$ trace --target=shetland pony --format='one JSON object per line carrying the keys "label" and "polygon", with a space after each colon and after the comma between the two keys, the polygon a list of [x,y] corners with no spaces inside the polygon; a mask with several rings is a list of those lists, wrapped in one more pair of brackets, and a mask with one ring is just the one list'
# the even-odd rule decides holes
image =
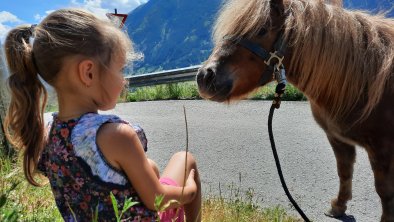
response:
{"label": "shetland pony", "polygon": [[[304,93],[309,100],[314,118],[325,132],[335,154],[340,185],[337,197],[332,200],[328,215],[334,217],[344,216],[347,208],[347,203],[352,197],[352,176],[356,153],[355,144],[366,149],[374,174],[376,190],[381,199],[382,209],[381,221],[394,222],[394,56],[394,20],[385,18],[383,14],[373,15],[366,12],[344,10],[341,1],[306,0],[230,0],[225,3],[218,16],[213,33],[215,47],[211,55],[199,70],[196,77],[200,94],[203,98],[219,102],[228,102],[242,98],[259,87],[273,80],[272,73],[280,67],[286,71],[287,80]],[[259,51],[265,50],[274,54],[272,61],[259,57]],[[284,42],[284,50],[280,53],[275,53],[278,39]],[[253,47],[244,46],[243,41],[248,41]],[[257,52],[250,48],[261,47]]]}

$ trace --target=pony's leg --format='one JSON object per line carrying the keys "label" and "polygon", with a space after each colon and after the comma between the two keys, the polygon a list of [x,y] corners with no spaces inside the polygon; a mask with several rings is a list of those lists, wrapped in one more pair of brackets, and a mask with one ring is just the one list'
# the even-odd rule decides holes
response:
{"label": "pony's leg", "polygon": [[367,149],[372,168],[374,173],[375,183],[375,187],[377,192],[381,199],[382,207],[382,213],[381,222],[394,222],[394,153],[388,148],[382,148],[378,150]]}
{"label": "pony's leg", "polygon": [[332,147],[336,158],[337,166],[337,171],[340,181],[339,191],[337,197],[331,201],[331,208],[326,214],[327,216],[334,217],[340,217],[344,215],[347,208],[346,204],[348,200],[352,199],[352,184],[353,168],[356,154],[355,150],[355,146],[344,143],[333,137],[328,135],[327,136]]}

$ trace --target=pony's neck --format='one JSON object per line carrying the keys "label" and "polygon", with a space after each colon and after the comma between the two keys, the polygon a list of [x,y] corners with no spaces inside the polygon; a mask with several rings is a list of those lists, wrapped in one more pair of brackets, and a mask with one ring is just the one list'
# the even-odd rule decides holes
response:
{"label": "pony's neck", "polygon": [[336,6],[326,5],[321,1],[315,1],[299,0],[292,3],[290,7],[292,12],[286,21],[285,35],[290,47],[291,56],[287,58],[289,63],[288,76],[289,81],[299,89],[312,101],[327,112],[332,119],[340,120],[346,118],[347,114],[354,112],[356,107],[360,107],[360,101],[365,101],[362,110],[357,110],[362,117],[368,116],[380,99],[386,82],[393,70],[394,50],[394,22],[381,16],[373,16],[360,12],[350,12]]}

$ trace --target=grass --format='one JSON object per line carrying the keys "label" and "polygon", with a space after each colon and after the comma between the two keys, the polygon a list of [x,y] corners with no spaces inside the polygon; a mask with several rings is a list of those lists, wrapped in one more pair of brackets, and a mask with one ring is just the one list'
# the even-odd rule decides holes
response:
{"label": "grass", "polygon": [[204,222],[214,222],[218,221],[225,222],[245,221],[264,222],[301,222],[302,220],[293,216],[288,215],[285,209],[280,206],[275,206],[268,208],[260,208],[253,188],[249,188],[245,190],[241,190],[241,173],[239,176],[239,185],[235,185],[234,182],[227,186],[227,191],[229,191],[228,197],[224,198],[222,195],[220,183],[219,188],[220,193],[219,196],[209,196],[204,200],[202,208]]}
{"label": "grass", "polygon": [[[24,178],[21,168],[21,164],[19,160],[0,157],[0,221],[34,221],[53,222],[62,221],[61,215],[57,209],[50,188],[48,184],[43,187],[34,187],[28,184]],[[230,185],[228,189],[234,189],[231,196],[227,198],[212,196],[205,197],[203,201],[202,214],[203,221],[208,222],[214,222],[221,221],[226,222],[245,221],[256,221],[269,222],[273,221],[282,222],[294,222],[302,220],[287,215],[286,211],[282,207],[276,206],[264,209],[259,207],[253,200],[254,196],[252,190],[248,189],[245,194],[241,196],[240,189]],[[6,216],[13,213],[16,217],[14,218]],[[3,198],[6,197],[5,204],[2,205]]]}
{"label": "grass", "polygon": [[[192,82],[176,83],[143,87],[130,89],[128,93],[123,95],[120,101],[123,102],[148,101],[159,100],[168,100],[197,99],[202,99],[199,95],[196,83],[194,81]],[[247,98],[257,100],[271,100],[274,98],[275,86],[274,84],[269,84],[265,86],[260,88],[253,93]],[[286,88],[285,94],[283,95],[282,100],[289,101],[297,101],[306,100],[306,97],[298,90],[292,85],[288,85]]]}
{"label": "grass", "polygon": [[[260,88],[249,96],[248,98],[254,100],[271,100],[274,98],[275,90],[276,85],[272,83]],[[296,88],[292,85],[288,84],[284,93],[282,97],[283,102],[284,101],[305,101],[306,97]]]}
{"label": "grass", "polygon": [[195,82],[186,82],[184,83],[178,83],[159,85],[130,89],[128,93],[125,98],[125,102],[145,101],[160,100],[170,100],[193,99],[201,99],[198,92]]}
{"label": "grass", "polygon": [[212,197],[205,200],[203,206],[203,222],[215,222],[219,221],[226,222],[240,221],[269,222],[291,222],[302,221],[302,220],[288,215],[283,207],[277,206],[270,208],[262,209],[248,203],[242,202],[238,202],[225,200],[221,198],[216,197]]}
{"label": "grass", "polygon": [[[126,89],[121,95],[118,102],[137,102],[144,101],[167,100],[195,100],[202,99],[198,92],[197,86],[195,81],[191,81],[189,82],[175,83],[143,87]],[[254,92],[249,95],[247,99],[256,100],[271,100],[274,98],[275,90],[275,84],[268,84],[267,86],[261,87]],[[303,101],[307,98],[297,89],[293,86],[289,84],[286,88],[284,95],[282,97],[282,101]],[[46,112],[53,112],[58,110],[57,100],[51,97],[46,107]]]}
{"label": "grass", "polygon": [[[30,186],[25,179],[21,168],[21,164],[19,160],[2,157],[0,157],[0,195],[6,198],[5,204],[0,208],[0,221],[6,221],[4,218],[7,213],[14,211],[18,217],[16,221],[62,221],[59,213],[56,207],[52,193],[48,185],[43,188]],[[15,187],[14,190],[10,188]]]}

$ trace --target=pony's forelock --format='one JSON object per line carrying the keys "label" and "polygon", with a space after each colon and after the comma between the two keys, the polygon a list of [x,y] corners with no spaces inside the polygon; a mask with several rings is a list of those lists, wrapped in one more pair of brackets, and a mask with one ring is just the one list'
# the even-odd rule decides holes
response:
{"label": "pony's forelock", "polygon": [[217,19],[213,29],[213,38],[215,43],[219,43],[225,36],[244,37],[250,37],[255,36],[259,32],[259,28],[261,28],[269,21],[270,7],[270,2],[266,0],[257,0],[253,1],[247,0],[230,0],[225,3],[220,11]]}

